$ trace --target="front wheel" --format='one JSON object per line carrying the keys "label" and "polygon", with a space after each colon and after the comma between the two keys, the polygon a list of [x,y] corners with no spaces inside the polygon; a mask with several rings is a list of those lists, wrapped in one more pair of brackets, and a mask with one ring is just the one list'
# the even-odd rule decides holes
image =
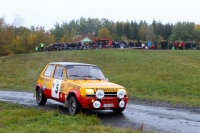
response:
{"label": "front wheel", "polygon": [[114,109],[112,110],[116,113],[122,113],[123,112],[125,108],[116,108],[118,109]]}
{"label": "front wheel", "polygon": [[47,101],[47,97],[46,99],[41,89],[37,89],[36,92],[36,102],[40,105],[45,105],[46,101]]}
{"label": "front wheel", "polygon": [[74,96],[72,96],[69,98],[68,111],[70,115],[74,115],[78,113],[80,111],[80,107],[79,104]]}

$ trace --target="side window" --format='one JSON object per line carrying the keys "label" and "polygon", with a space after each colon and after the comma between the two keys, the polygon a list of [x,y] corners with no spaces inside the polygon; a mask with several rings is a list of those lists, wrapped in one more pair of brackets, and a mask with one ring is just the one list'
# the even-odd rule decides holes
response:
{"label": "side window", "polygon": [[46,69],[44,73],[44,76],[51,77],[53,76],[53,72],[55,67],[54,65],[49,65]]}
{"label": "side window", "polygon": [[56,66],[55,73],[54,74],[54,78],[55,78],[63,80],[65,79],[64,71],[64,67],[58,66]]}

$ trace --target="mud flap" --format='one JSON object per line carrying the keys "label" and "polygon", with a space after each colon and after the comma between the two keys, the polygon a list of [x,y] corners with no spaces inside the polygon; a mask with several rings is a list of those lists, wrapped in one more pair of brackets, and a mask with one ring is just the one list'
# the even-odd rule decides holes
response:
{"label": "mud flap", "polygon": [[65,95],[65,100],[64,107],[68,107],[68,104],[67,95]]}
{"label": "mud flap", "polygon": [[64,105],[64,107],[68,107],[68,100],[66,98]]}

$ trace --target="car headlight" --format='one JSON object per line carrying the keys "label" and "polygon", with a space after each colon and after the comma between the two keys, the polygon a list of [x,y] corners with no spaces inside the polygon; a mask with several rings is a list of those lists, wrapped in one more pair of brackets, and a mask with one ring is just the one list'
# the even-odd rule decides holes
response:
{"label": "car headlight", "polygon": [[104,96],[104,91],[102,90],[97,90],[95,95],[97,95],[95,96],[99,99],[102,99]]}
{"label": "car headlight", "polygon": [[119,89],[117,93],[117,97],[120,99],[122,99],[125,95],[125,90],[123,89]]}
{"label": "car headlight", "polygon": [[88,88],[87,90],[86,88],[86,94],[94,94],[94,89],[92,89]]}

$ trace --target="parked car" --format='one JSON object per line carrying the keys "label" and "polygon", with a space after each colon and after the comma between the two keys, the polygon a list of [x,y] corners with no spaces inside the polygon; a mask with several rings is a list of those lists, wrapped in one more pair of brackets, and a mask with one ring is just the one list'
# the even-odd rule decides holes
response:
{"label": "parked car", "polygon": [[35,91],[36,95],[36,100],[39,105],[44,105],[48,99],[52,99],[62,103],[64,103],[65,107],[68,107],[68,111],[70,115],[74,115],[78,113],[82,109],[87,110],[92,109],[103,110],[107,109],[112,110],[115,112],[121,113],[125,108],[128,102],[128,97],[126,89],[122,86],[108,81],[105,77],[100,69],[97,65],[81,63],[69,62],[52,62],[48,63],[37,79]]}

